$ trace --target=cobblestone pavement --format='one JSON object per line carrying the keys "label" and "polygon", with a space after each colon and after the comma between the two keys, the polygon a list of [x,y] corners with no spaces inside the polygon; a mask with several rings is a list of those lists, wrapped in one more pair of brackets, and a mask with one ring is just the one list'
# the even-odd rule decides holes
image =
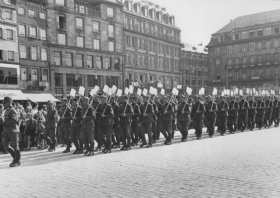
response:
{"label": "cobblestone pavement", "polygon": [[86,157],[82,155],[62,154],[63,148],[59,148],[55,153],[34,150],[22,153],[22,166],[15,168],[8,168],[12,158],[8,155],[0,155],[0,197],[7,198],[29,198],[36,197],[40,198],[67,197],[79,198],[90,197],[164,197],[217,197],[226,198],[231,197],[280,198],[280,132],[278,127],[266,130],[247,132],[223,136],[216,136],[212,139],[206,138],[199,141],[191,140],[181,144],[179,133],[171,146],[164,146],[162,140],[151,148],[134,148],[130,151],[115,151],[110,154],[97,153],[91,157]]}

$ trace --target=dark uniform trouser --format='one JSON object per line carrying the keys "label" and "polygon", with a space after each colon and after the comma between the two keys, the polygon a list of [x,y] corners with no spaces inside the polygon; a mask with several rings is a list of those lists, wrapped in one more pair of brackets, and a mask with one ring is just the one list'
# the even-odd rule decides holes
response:
{"label": "dark uniform trouser", "polygon": [[102,132],[100,130],[100,123],[95,123],[95,128],[94,126],[95,131],[94,138],[98,144],[98,146],[96,147],[101,148],[103,144],[103,138],[104,140]]}
{"label": "dark uniform trouser", "polygon": [[235,132],[237,129],[238,116],[229,116],[228,119],[229,129],[231,132]]}
{"label": "dark uniform trouser", "polygon": [[161,138],[160,137],[161,127],[161,122],[162,122],[160,118],[158,118],[157,123],[157,139]]}
{"label": "dark uniform trouser", "polygon": [[219,128],[221,132],[221,134],[225,134],[226,132],[228,120],[228,116],[226,115],[222,115],[224,116],[218,116],[217,119],[217,123]]}
{"label": "dark uniform trouser", "polygon": [[246,113],[244,114],[239,114],[238,118],[238,122],[240,130],[246,130],[247,126],[247,124],[248,114]]}
{"label": "dark uniform trouser", "polygon": [[117,124],[114,124],[113,127],[113,131],[112,138],[113,144],[119,146],[120,145],[120,141],[119,128]]}
{"label": "dark uniform trouser", "polygon": [[6,151],[5,150],[3,146],[3,144],[2,141],[3,143],[2,138],[3,140],[2,135],[3,129],[3,125],[0,125],[0,152],[2,151]]}
{"label": "dark uniform trouser", "polygon": [[193,127],[195,130],[197,138],[200,138],[202,134],[202,129],[203,123],[202,122],[202,118],[200,119],[193,119]]}
{"label": "dark uniform trouser", "polygon": [[271,126],[272,122],[271,123],[272,112],[270,111],[268,112],[266,112],[265,115],[264,120],[264,124],[268,126]]}
{"label": "dark uniform trouser", "polygon": [[82,126],[81,131],[80,138],[81,142],[85,145],[86,150],[89,151],[93,152],[94,150],[94,128],[83,128]]}
{"label": "dark uniform trouser", "polygon": [[[99,125],[98,131],[100,132],[101,136],[97,138],[102,139],[103,143],[104,141],[105,147],[107,150],[111,150],[112,139],[113,129],[113,125],[103,126]],[[106,136],[106,140],[105,138]]]}
{"label": "dark uniform trouser", "polygon": [[181,133],[182,135],[182,139],[186,139],[188,136],[188,130],[189,124],[189,120],[185,120],[187,121],[177,121],[177,125],[178,129]]}
{"label": "dark uniform trouser", "polygon": [[63,141],[67,146],[67,148],[70,148],[71,147],[71,143],[72,143],[70,136],[71,138],[71,132],[70,127],[59,127],[58,136],[59,134],[59,139]]}
{"label": "dark uniform trouser", "polygon": [[136,122],[132,122],[131,125],[131,134],[132,142],[136,144],[137,142],[138,144],[139,136],[139,123],[137,120]]}
{"label": "dark uniform trouser", "polygon": [[148,135],[149,140],[149,144],[152,144],[152,123],[141,123],[140,129],[139,133],[140,131],[140,136],[144,144],[148,143],[146,141],[145,133],[149,134]]}
{"label": "dark uniform trouser", "polygon": [[251,130],[255,128],[255,120],[256,114],[248,114],[248,126],[250,129]]}
{"label": "dark uniform trouser", "polygon": [[264,113],[260,114],[257,113],[256,116],[256,123],[259,128],[262,128],[264,123],[264,118],[265,114]]}
{"label": "dark uniform trouser", "polygon": [[176,130],[175,117],[172,121],[172,140],[174,138],[175,130]]}
{"label": "dark uniform trouser", "polygon": [[209,136],[213,136],[214,134],[215,129],[216,117],[206,117],[205,121],[207,122],[205,124],[207,128],[209,133]]}
{"label": "dark uniform trouser", "polygon": [[49,146],[50,144],[50,147],[54,149],[56,144],[56,131],[55,127],[51,126],[46,125],[48,126],[45,127],[44,138],[47,142]]}
{"label": "dark uniform trouser", "polygon": [[10,153],[12,157],[16,160],[20,160],[21,154],[20,156],[19,143],[19,134],[18,132],[14,133],[15,132],[10,132],[8,133],[2,133],[2,141],[4,149]]}
{"label": "dark uniform trouser", "polygon": [[157,137],[157,123],[158,121],[154,119],[154,122],[152,124],[152,130],[153,136],[152,136],[154,141],[156,141]]}
{"label": "dark uniform trouser", "polygon": [[278,126],[279,124],[279,112],[273,112],[272,117],[273,117],[272,121],[273,119],[275,126]]}
{"label": "dark uniform trouser", "polygon": [[120,134],[123,144],[123,146],[128,147],[132,146],[131,145],[131,123],[120,123],[120,125],[119,130]]}
{"label": "dark uniform trouser", "polygon": [[161,131],[164,136],[165,137],[167,141],[171,141],[172,137],[172,120],[162,120],[161,127]]}
{"label": "dark uniform trouser", "polygon": [[81,127],[82,126],[73,126],[71,130],[71,140],[74,144],[76,148],[76,150],[78,150],[82,149],[82,145],[80,144],[82,144],[80,139]]}

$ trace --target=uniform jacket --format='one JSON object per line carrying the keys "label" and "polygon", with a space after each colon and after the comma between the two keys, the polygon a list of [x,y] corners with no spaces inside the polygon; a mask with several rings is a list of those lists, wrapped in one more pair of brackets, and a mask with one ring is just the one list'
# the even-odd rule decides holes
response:
{"label": "uniform jacket", "polygon": [[102,104],[100,109],[101,114],[104,114],[105,116],[106,117],[101,117],[101,121],[100,125],[103,126],[107,126],[114,125],[114,112],[111,105],[107,103],[108,104]]}
{"label": "uniform jacket", "polygon": [[[217,104],[214,102],[209,102],[205,104],[205,115],[206,119],[208,117],[217,117],[218,107],[217,109]],[[211,111],[212,109],[212,113]]]}
{"label": "uniform jacket", "polygon": [[154,113],[153,118],[155,122],[158,118],[158,106],[155,102],[151,102],[152,105],[154,110]]}
{"label": "uniform jacket", "polygon": [[18,123],[19,119],[17,111],[12,107],[10,107],[6,109],[4,115],[4,120],[3,127],[4,125],[3,133],[18,133],[19,131],[19,127]]}
{"label": "uniform jacket", "polygon": [[265,102],[261,100],[262,101],[257,101],[257,114],[262,115],[263,115],[265,111],[265,106],[266,108],[265,103]]}
{"label": "uniform jacket", "polygon": [[73,117],[76,111],[76,116],[75,114],[76,120],[73,120],[72,123],[72,127],[78,127],[82,126],[82,115],[83,117],[82,112],[82,107],[79,105],[74,106],[72,109],[72,111]]}
{"label": "uniform jacket", "polygon": [[[152,105],[149,103],[143,103],[145,104],[141,104],[140,109],[141,113],[140,122],[143,123],[151,123],[153,122],[153,118],[154,112]],[[147,113],[147,116],[142,115],[145,113],[145,109],[146,111],[146,115]],[[146,107],[147,105],[147,111],[146,108]]]}
{"label": "uniform jacket", "polygon": [[114,114],[114,124],[119,125],[120,120],[119,113],[119,106],[116,102],[111,104]]}
{"label": "uniform jacket", "polygon": [[132,106],[134,113],[132,117],[132,122],[138,122],[140,118],[141,114],[139,105],[135,103],[133,104],[132,105]]}
{"label": "uniform jacket", "polygon": [[257,102],[253,100],[250,100],[249,103],[249,107],[248,114],[252,115],[256,114],[257,110],[256,112],[257,104]]}
{"label": "uniform jacket", "polygon": [[161,116],[162,114],[161,119],[163,121],[167,121],[172,120],[174,119],[174,115],[175,111],[174,107],[171,102],[170,104],[166,103],[164,103],[166,104],[163,104],[162,109]]}
{"label": "uniform jacket", "polygon": [[231,101],[229,104],[229,116],[233,116],[234,117],[238,116],[239,103],[236,101]]}
{"label": "uniform jacket", "polygon": [[101,113],[102,112],[98,112],[101,111],[101,105],[102,107],[101,103],[97,102],[93,102],[92,107],[96,113],[96,119],[94,121],[95,124],[97,124],[101,123],[101,115],[100,117]]}
{"label": "uniform jacket", "polygon": [[[59,114],[60,116],[60,127],[71,127],[72,111],[73,110],[69,107],[63,106],[60,110]],[[64,114],[64,118],[63,116]]]}
{"label": "uniform jacket", "polygon": [[[189,119],[190,110],[189,109],[190,105],[189,107],[189,103],[185,102],[184,102],[182,103],[181,103],[178,105],[177,118],[178,121],[188,121]],[[182,112],[183,110],[183,114]]]}
{"label": "uniform jacket", "polygon": [[265,102],[266,108],[265,109],[265,113],[271,113],[273,108],[273,102],[270,100],[266,100]]}
{"label": "uniform jacket", "polygon": [[244,100],[241,100],[239,103],[239,114],[247,114],[248,112],[249,106],[248,103],[249,105],[248,101]]}
{"label": "uniform jacket", "polygon": [[95,124],[94,126],[94,121],[96,117],[95,113],[93,109],[94,108],[89,107],[91,108],[87,108],[90,106],[88,105],[84,106],[82,108],[82,115],[85,116],[86,116],[86,118],[82,120],[82,128],[88,129],[89,128],[94,128]]}
{"label": "uniform jacket", "polygon": [[[119,108],[120,122],[122,124],[127,123],[131,123],[132,121],[132,117],[134,113],[133,109],[131,105],[132,104],[125,102],[127,103],[122,103]],[[126,117],[122,117],[122,114],[126,114]]]}
{"label": "uniform jacket", "polygon": [[273,103],[273,113],[275,114],[279,114],[279,101],[277,100],[276,99]]}
{"label": "uniform jacket", "polygon": [[218,116],[220,117],[224,116],[228,116],[229,105],[226,101],[222,101],[217,105],[218,107]]}
{"label": "uniform jacket", "polygon": [[[192,105],[191,116],[192,119],[202,119],[204,118],[205,108],[204,104],[203,104],[199,102],[197,103],[196,103]],[[198,113],[196,112],[199,111]]]}
{"label": "uniform jacket", "polygon": [[58,127],[57,126],[58,119],[57,121],[58,111],[54,108],[50,109],[49,108],[47,115],[46,126]]}

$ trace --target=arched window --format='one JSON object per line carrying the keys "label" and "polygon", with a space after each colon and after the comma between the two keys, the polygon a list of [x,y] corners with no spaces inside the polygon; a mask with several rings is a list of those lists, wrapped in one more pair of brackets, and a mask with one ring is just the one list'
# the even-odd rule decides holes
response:
{"label": "arched window", "polygon": [[153,9],[150,9],[149,12],[149,17],[153,19],[154,19],[154,13],[155,13]]}
{"label": "arched window", "polygon": [[139,4],[137,3],[133,5],[134,12],[139,14],[140,8]]}
{"label": "arched window", "polygon": [[148,16],[148,10],[146,6],[145,6],[141,8],[142,14],[142,15],[147,16]]}

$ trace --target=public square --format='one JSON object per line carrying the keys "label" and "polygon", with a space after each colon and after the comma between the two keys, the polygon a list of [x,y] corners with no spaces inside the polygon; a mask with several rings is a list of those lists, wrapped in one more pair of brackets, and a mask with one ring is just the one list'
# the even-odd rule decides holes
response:
{"label": "public square", "polygon": [[45,150],[39,151],[33,148],[32,151],[22,153],[22,166],[15,168],[7,167],[11,161],[10,155],[0,155],[1,197],[10,198],[51,197],[71,197],[75,198],[94,197],[208,197],[247,197],[276,198],[280,197],[280,156],[279,152],[280,148],[279,141],[280,137],[279,128],[272,128],[222,136],[216,135],[212,140],[205,135],[201,140],[195,140],[192,129],[189,141],[181,144],[178,132],[171,146],[163,145],[163,139],[151,148],[134,148],[130,151],[123,151],[115,150],[110,154],[97,153],[92,157],[86,157],[82,155],[62,154],[63,148],[59,147],[55,153],[50,153]]}

